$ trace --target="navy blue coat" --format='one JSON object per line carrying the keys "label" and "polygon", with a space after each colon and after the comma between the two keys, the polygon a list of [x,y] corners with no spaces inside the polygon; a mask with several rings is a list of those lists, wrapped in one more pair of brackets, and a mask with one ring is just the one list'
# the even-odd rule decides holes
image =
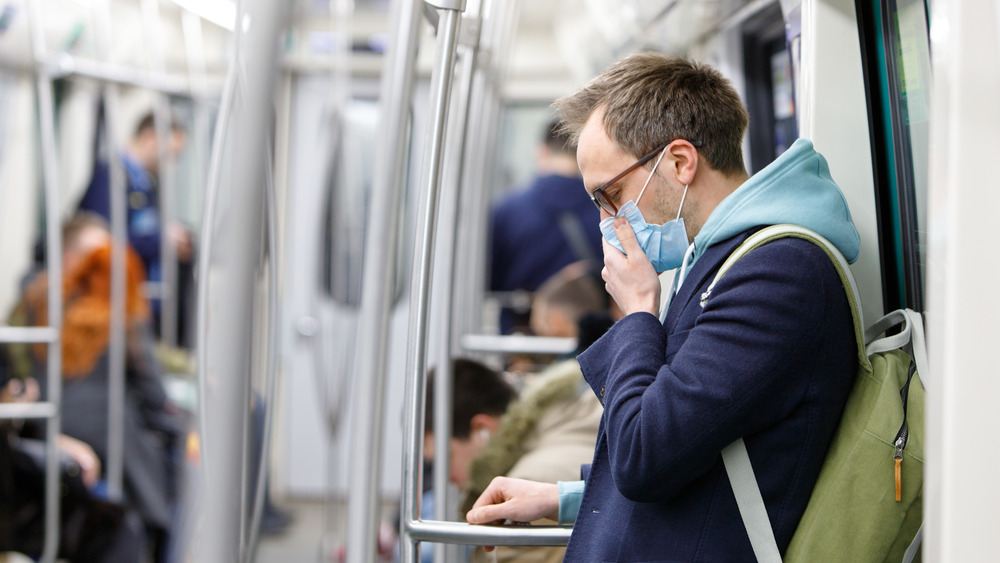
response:
{"label": "navy blue coat", "polygon": [[[581,178],[554,175],[536,177],[528,189],[511,195],[499,203],[492,211],[490,289],[494,291],[534,290],[565,266],[576,261],[590,259],[599,262],[602,258],[601,234],[598,225],[600,219],[598,210],[591,201]],[[574,221],[585,240],[589,255],[581,255],[569,240],[559,218],[564,215]],[[506,310],[502,319],[502,332],[507,333],[519,323],[526,323],[527,318],[517,319]]]}
{"label": "navy blue coat", "polygon": [[708,248],[692,268],[671,305],[664,325],[650,313],[629,314],[578,358],[586,379],[605,406],[593,463],[587,476],[585,492],[566,555],[566,561],[754,561],[753,553],[719,451],[740,437],[745,439],[780,551],[784,552],[804,510],[856,372],[856,346],[851,315],[844,288],[830,260],[821,249],[802,239],[775,240],[745,256],[723,277],[702,309],[700,299],[722,262],[755,228]]}

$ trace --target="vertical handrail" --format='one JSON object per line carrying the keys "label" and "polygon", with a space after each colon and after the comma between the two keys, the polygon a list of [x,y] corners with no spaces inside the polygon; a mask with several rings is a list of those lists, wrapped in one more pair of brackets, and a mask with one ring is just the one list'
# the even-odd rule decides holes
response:
{"label": "vertical handrail", "polygon": [[40,0],[29,1],[28,22],[35,73],[41,144],[46,226],[46,249],[48,277],[47,300],[48,326],[56,330],[47,346],[47,402],[53,406],[46,425],[45,518],[45,530],[42,559],[45,563],[54,562],[58,553],[60,512],[59,495],[59,454],[57,441],[61,428],[61,416],[60,412],[62,396],[61,357],[62,342],[61,333],[63,311],[62,294],[62,250],[58,177],[58,166],[56,154],[54,104],[51,79],[42,68],[46,50]]}
{"label": "vertical handrail", "polygon": [[[428,188],[422,199],[421,208],[424,214],[419,228],[418,257],[413,270],[413,291],[411,297],[413,311],[411,315],[406,388],[402,513],[401,560],[407,563],[414,563],[417,559],[417,544],[422,541],[479,545],[566,545],[570,532],[569,528],[553,527],[532,527],[517,529],[483,526],[471,526],[460,522],[421,521],[419,517],[421,450],[425,402],[429,288],[438,196],[441,149],[442,124],[438,122],[432,135],[432,142],[428,159]],[[439,35],[443,38],[439,44],[438,60],[432,80],[434,107],[439,115],[448,108],[447,91],[441,86],[450,79],[450,72],[440,75],[439,71],[446,68],[450,71],[454,48],[453,28],[458,14],[453,12],[441,20]],[[448,54],[450,44],[452,55]]]}
{"label": "vertical handrail", "polygon": [[[341,523],[341,508],[336,501],[342,464],[341,459],[350,441],[341,432],[345,408],[351,383],[350,366],[359,365],[359,359],[345,349],[354,350],[359,343],[356,333],[348,338],[329,342],[335,331],[330,331],[323,315],[315,315],[315,333],[308,338],[308,347],[314,362],[312,366],[313,377],[320,388],[321,414],[324,421],[325,453],[324,462],[322,530],[319,546],[323,553],[330,553],[339,541],[344,529],[334,529],[334,523]],[[353,95],[352,72],[352,48],[354,33],[355,0],[329,0],[330,32],[336,40],[333,48],[329,76],[331,86],[327,91],[326,112],[330,120],[327,131],[330,141],[327,152],[342,160],[347,153],[347,116]],[[352,223],[346,226],[348,232],[366,234],[364,227],[365,216],[348,213],[346,219]],[[307,302],[314,303],[322,299],[319,295],[323,290],[311,283]],[[331,260],[324,275],[336,276],[337,263]],[[343,188],[327,186],[331,201],[336,197],[335,192]],[[361,241],[346,241],[349,247],[361,246]],[[362,269],[368,259],[362,255]],[[387,252],[387,256],[393,256],[395,252]],[[387,275],[385,279],[392,279],[394,275]],[[331,216],[330,221],[340,221]]]}
{"label": "vertical handrail", "polygon": [[[241,474],[244,461],[246,413],[249,402],[251,359],[248,352],[252,347],[253,329],[252,322],[253,280],[260,254],[260,226],[266,181],[265,144],[271,113],[271,89],[277,69],[275,45],[294,3],[247,0],[238,5],[236,33],[241,46],[232,74],[241,76],[241,103],[235,109],[236,117],[231,122],[238,130],[230,134],[232,162],[229,178],[223,228],[218,217],[207,217],[205,228],[217,235],[207,253],[219,250],[220,260],[216,270],[201,272],[201,283],[224,288],[199,307],[210,307],[211,325],[203,328],[199,348],[205,372],[198,375],[207,378],[206,394],[198,399],[204,402],[205,425],[214,431],[202,442],[206,455],[202,465],[204,502],[191,551],[193,561],[229,561],[244,554],[243,531],[246,525],[234,508],[244,505],[246,482],[233,477]],[[212,151],[224,150],[217,144]]]}
{"label": "vertical handrail", "polygon": [[[448,521],[454,517],[455,505],[450,500],[450,440],[452,433],[452,420],[454,388],[454,376],[451,359],[454,352],[453,340],[455,307],[460,275],[464,276],[466,272],[458,267],[457,249],[465,234],[460,231],[462,214],[463,198],[467,190],[461,181],[468,128],[471,89],[475,72],[479,45],[481,1],[473,0],[462,19],[461,42],[461,61],[458,65],[457,75],[460,82],[454,89],[456,119],[451,121],[451,129],[445,146],[447,167],[442,198],[452,215],[442,222],[439,240],[444,241],[444,250],[438,270],[444,272],[444,288],[437,288],[436,296],[441,297],[440,306],[435,306],[441,323],[436,360],[435,393],[434,432],[435,450],[433,480],[435,519]],[[437,548],[433,559],[438,563],[455,559],[455,553],[446,553],[445,549]]]}
{"label": "vertical handrail", "polygon": [[[208,440],[208,431],[206,425],[206,402],[208,377],[207,356],[208,306],[209,300],[208,272],[211,264],[213,243],[212,228],[215,215],[219,185],[221,181],[223,155],[232,107],[234,100],[239,67],[236,62],[239,56],[239,42],[237,39],[220,100],[220,106],[216,121],[209,167],[202,221],[202,232],[199,255],[198,272],[198,294],[196,312],[196,368],[198,383],[198,434],[203,443]],[[207,462],[208,452],[202,447],[201,462],[203,466]]]}
{"label": "vertical handrail", "polygon": [[265,413],[264,427],[259,458],[250,462],[257,463],[258,470],[253,489],[248,539],[244,548],[245,560],[252,561],[255,554],[261,519],[267,492],[266,487],[268,472],[268,463],[274,415],[274,403],[277,374],[277,345],[278,281],[277,211],[272,154],[272,143],[268,143],[268,148],[265,157],[265,217],[267,222],[266,237],[268,265],[267,272],[267,297],[265,391],[262,403]]}
{"label": "vertical handrail", "polygon": [[[108,151],[110,209],[112,242],[111,279],[111,312],[109,356],[108,446],[105,473],[109,497],[116,501],[122,499],[124,445],[124,421],[126,344],[125,335],[126,252],[128,247],[127,226],[127,201],[124,171],[119,148],[115,141],[118,125],[118,86],[109,82],[104,84],[105,122],[106,144]],[[93,10],[98,56],[106,61],[110,61],[111,53],[110,39],[112,35],[110,0],[93,4]]]}
{"label": "vertical handrail", "polygon": [[461,10],[448,8],[442,16],[438,28],[439,37],[431,83],[431,96],[433,113],[428,152],[426,156],[426,191],[422,193],[418,245],[413,268],[411,301],[410,334],[407,364],[406,397],[406,428],[404,436],[404,452],[402,512],[403,516],[401,551],[403,563],[415,563],[417,559],[417,542],[410,537],[408,523],[419,520],[419,506],[422,439],[425,401],[430,285],[444,151],[444,146]]}
{"label": "vertical handrail", "polygon": [[481,317],[482,288],[485,283],[486,257],[488,251],[485,247],[487,231],[480,226],[488,224],[488,217],[484,217],[484,205],[488,202],[491,185],[486,174],[487,145],[494,132],[490,126],[491,106],[491,80],[495,73],[491,70],[495,64],[498,33],[502,19],[497,16],[498,4],[509,2],[485,1],[483,8],[480,50],[477,54],[476,71],[471,88],[470,98],[471,102],[468,114],[470,137],[467,142],[461,179],[463,204],[462,213],[466,227],[465,234],[458,242],[457,255],[466,260],[457,268],[466,273],[465,282],[457,293],[459,305],[456,309],[460,315],[454,319],[457,329],[453,334],[452,348],[456,353],[463,348],[460,342],[464,334],[480,332]]}
{"label": "vertical handrail", "polygon": [[367,220],[369,225],[384,224],[386,229],[371,229],[365,247],[361,309],[352,420],[353,433],[348,474],[351,485],[348,495],[347,537],[353,539],[347,553],[349,563],[365,563],[374,560],[375,533],[377,525],[377,491],[382,443],[381,428],[383,417],[390,312],[395,274],[399,223],[407,157],[409,125],[419,32],[420,13],[417,7],[421,0],[402,0],[393,4],[391,29],[395,30],[386,57],[382,80],[382,121],[380,125],[371,203]]}
{"label": "vertical handrail", "polygon": [[[204,181],[207,176],[208,165],[203,155],[208,153],[211,148],[204,142],[205,134],[210,131],[209,110],[205,95],[209,90],[207,76],[203,35],[200,18],[186,9],[181,13],[184,42],[184,49],[187,66],[188,81],[194,102],[195,100],[192,131],[189,137],[193,167],[198,181]],[[194,195],[201,194],[202,200],[196,209],[203,209],[205,185],[194,183]],[[201,225],[195,227],[195,233],[200,234]],[[191,262],[200,254],[196,250]],[[189,325],[183,329],[193,328]],[[185,212],[190,212],[190,206]]]}
{"label": "vertical handrail", "polygon": [[[168,96],[159,92],[154,103],[153,111],[155,132],[158,143],[158,192],[159,218],[161,230],[160,251],[161,278],[158,297],[160,308],[160,337],[166,344],[175,345],[177,340],[178,267],[176,249],[169,235],[169,230],[175,216],[175,200],[173,191],[175,186],[175,165],[170,145],[173,132],[173,123]],[[143,25],[148,47],[148,61],[152,71],[165,76],[166,70],[158,0],[142,0]]]}

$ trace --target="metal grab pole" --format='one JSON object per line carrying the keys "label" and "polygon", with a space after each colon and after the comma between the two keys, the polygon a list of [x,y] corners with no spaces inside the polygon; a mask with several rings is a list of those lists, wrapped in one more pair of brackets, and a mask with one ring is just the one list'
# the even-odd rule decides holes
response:
{"label": "metal grab pole", "polygon": [[264,433],[258,460],[253,460],[258,466],[256,482],[252,484],[253,491],[247,544],[244,549],[247,560],[253,560],[256,551],[259,529],[265,501],[269,454],[275,408],[274,403],[277,374],[277,331],[278,295],[277,214],[273,163],[271,157],[271,143],[268,143],[268,151],[265,157],[265,209],[267,225],[266,236],[268,265],[267,272],[267,283],[268,293],[267,308],[265,394],[261,404],[265,409]]}
{"label": "metal grab pole", "polygon": [[[479,1],[473,0],[468,13],[462,19],[462,34],[471,44],[462,41],[462,57],[456,74],[459,81],[454,90],[456,119],[451,122],[445,157],[447,167],[441,201],[441,225],[440,266],[439,271],[445,271],[442,287],[437,287],[435,300],[441,338],[437,342],[434,390],[434,453],[434,519],[449,520],[455,517],[456,509],[449,485],[451,473],[450,469],[451,418],[454,400],[454,375],[451,360],[455,350],[452,344],[456,314],[464,312],[455,310],[456,293],[459,281],[458,256],[458,236],[465,189],[461,181],[469,118],[469,100],[478,49],[479,23],[474,19],[479,14]],[[455,546],[445,549],[440,546],[434,552],[435,563],[457,560],[459,556]]]}
{"label": "metal grab pole", "polygon": [[544,337],[520,335],[503,335],[465,334],[460,339],[461,347],[467,351],[501,353],[556,354],[565,354],[573,351],[576,347],[576,339],[561,337]]}
{"label": "metal grab pole", "polygon": [[431,97],[434,111],[426,167],[427,186],[421,200],[420,236],[413,271],[409,341],[405,392],[406,408],[404,446],[401,555],[403,563],[415,563],[417,559],[417,545],[410,535],[410,524],[419,521],[419,504],[421,465],[421,443],[423,438],[426,379],[429,305],[434,243],[439,201],[445,137],[461,10],[448,9],[439,22],[439,38],[431,87]]}
{"label": "metal grab pole", "polygon": [[[458,81],[453,94],[456,118],[450,122],[450,131],[447,138],[445,160],[447,167],[444,175],[441,201],[442,219],[439,234],[439,270],[444,272],[442,287],[436,287],[433,296],[441,337],[437,343],[435,366],[435,399],[434,426],[435,455],[433,468],[434,518],[441,521],[453,519],[456,511],[455,503],[450,498],[450,440],[452,433],[452,425],[454,374],[452,369],[454,316],[465,311],[456,311],[455,304],[460,270],[456,266],[459,262],[457,254],[459,241],[466,237],[456,235],[460,232],[464,191],[461,181],[468,127],[471,88],[476,67],[475,62],[478,52],[480,25],[478,18],[480,11],[480,0],[472,0],[463,18],[460,37],[461,59],[456,73]],[[456,559],[457,553],[446,553],[445,549],[437,548],[433,559],[438,563]]]}
{"label": "metal grab pole", "polygon": [[417,5],[420,0],[402,0],[395,3],[393,13],[394,44],[390,44],[382,77],[383,122],[380,126],[376,162],[368,224],[384,223],[387,228],[370,230],[363,260],[363,287],[356,368],[355,397],[353,401],[349,475],[347,535],[352,541],[347,550],[348,563],[365,563],[374,560],[375,532],[377,528],[377,491],[381,464],[382,432],[390,311],[395,274],[399,223],[405,174],[404,170],[409,145],[407,131],[409,123],[419,35],[420,16]]}
{"label": "metal grab pole", "polygon": [[[161,233],[160,252],[161,277],[158,297],[161,317],[160,332],[161,340],[169,345],[177,345],[177,326],[178,274],[177,253],[173,241],[169,235],[175,215],[174,197],[175,177],[175,168],[170,146],[173,133],[173,120],[167,96],[161,93],[156,96],[153,111],[155,132],[158,148],[158,178],[157,195]],[[145,32],[151,52],[149,58],[156,72],[166,75],[158,0],[143,0],[141,5]]]}
{"label": "metal grab pole", "polygon": [[[277,67],[275,46],[293,3],[246,0],[247,10],[238,9],[237,35],[243,35],[234,73],[246,72],[241,102],[235,109],[239,114],[231,121],[239,130],[230,133],[232,160],[231,180],[222,196],[227,197],[224,217],[206,221],[205,229],[215,231],[218,249],[210,248],[219,258],[216,271],[200,271],[201,283],[221,288],[216,292],[201,292],[208,302],[199,304],[212,322],[203,331],[199,350],[206,371],[198,375],[207,379],[204,396],[199,397],[205,417],[204,426],[214,431],[203,442],[203,510],[199,512],[190,558],[194,561],[230,561],[241,557],[244,523],[240,517],[246,496],[246,483],[237,476],[243,475],[244,443],[253,339],[252,309],[253,295],[252,283],[260,254],[260,223],[264,199],[266,138],[271,110],[271,91]],[[219,151],[224,148],[216,145],[212,150]]]}
{"label": "metal grab pole", "polygon": [[[111,277],[111,314],[109,350],[108,429],[108,445],[105,472],[109,497],[116,502],[122,498],[124,449],[124,419],[126,352],[126,310],[125,312],[127,232],[127,198],[123,164],[114,139],[117,129],[118,86],[107,82],[104,86],[104,107],[106,145],[108,149],[109,185],[112,244]],[[99,56],[109,60],[111,54],[110,41],[112,34],[110,0],[94,5],[93,10]]]}
{"label": "metal grab pole", "polygon": [[[60,506],[59,501],[60,485],[59,454],[57,441],[61,430],[61,418],[60,411],[62,396],[61,352],[62,348],[61,330],[63,314],[62,291],[62,250],[58,177],[58,167],[56,155],[54,104],[51,79],[41,71],[36,71],[36,83],[45,199],[47,268],[48,272],[47,300],[48,304],[48,328],[53,331],[47,349],[47,405],[49,409],[46,430],[45,521],[45,530],[42,561],[55,562],[59,545]],[[29,21],[33,58],[37,66],[45,54],[45,43],[40,0],[29,1]]]}
{"label": "metal grab pole", "polygon": [[[209,297],[207,276],[211,264],[213,243],[213,225],[219,185],[221,180],[223,155],[236,89],[240,42],[237,37],[222,94],[213,137],[211,157],[209,167],[201,229],[202,233],[199,252],[196,318],[196,368],[198,380],[198,422],[200,439],[204,444],[208,439],[208,431],[206,427],[207,368],[207,342]],[[202,448],[202,464],[204,465],[208,457],[206,449]]]}
{"label": "metal grab pole", "polygon": [[411,541],[424,541],[473,545],[516,546],[526,545],[539,546],[563,546],[567,544],[572,531],[572,527],[554,526],[525,526],[513,527],[474,525],[459,522],[415,521],[407,523],[407,533]]}

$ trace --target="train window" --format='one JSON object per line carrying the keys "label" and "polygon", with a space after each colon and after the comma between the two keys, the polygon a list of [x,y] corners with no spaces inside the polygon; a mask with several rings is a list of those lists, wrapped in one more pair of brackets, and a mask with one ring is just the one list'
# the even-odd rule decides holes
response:
{"label": "train window", "polygon": [[862,33],[875,171],[886,308],[909,307],[919,311],[923,309],[923,288],[922,273],[925,260],[926,238],[926,211],[929,147],[929,95],[931,84],[927,6],[925,0],[891,0],[873,5],[858,2],[858,17]]}
{"label": "train window", "polygon": [[749,137],[750,141],[750,172],[755,173],[768,164],[787,149],[798,136],[794,99],[792,65],[786,43],[784,22],[779,4],[775,4],[747,22],[743,29],[743,39],[746,85],[746,101],[750,117]]}
{"label": "train window", "polygon": [[[379,106],[377,100],[353,99],[346,103],[345,108],[332,116],[330,124],[332,141],[325,172],[326,200],[324,207],[324,220],[322,286],[337,303],[354,307],[360,307],[362,284],[362,265],[366,234],[372,226],[367,224],[373,181]],[[399,299],[408,281],[408,262],[411,249],[407,243],[411,238],[412,220],[405,212],[406,206],[401,206],[400,216],[394,219],[400,226],[397,235],[397,257],[396,280],[393,291],[394,300]],[[410,178],[406,176],[403,186],[410,186]]]}
{"label": "train window", "polygon": [[502,118],[501,141],[499,156],[501,165],[497,188],[500,193],[511,190],[524,188],[531,180],[535,172],[536,161],[535,152],[541,140],[543,132],[549,120],[554,117],[549,102],[524,102],[505,105]]}
{"label": "train window", "polygon": [[336,112],[331,116],[330,127],[333,140],[326,168],[327,205],[325,205],[323,286],[338,303],[356,307],[360,305],[364,243],[367,228],[366,221],[373,180],[375,140],[377,124],[378,106],[376,102],[363,100],[350,100],[342,111]]}

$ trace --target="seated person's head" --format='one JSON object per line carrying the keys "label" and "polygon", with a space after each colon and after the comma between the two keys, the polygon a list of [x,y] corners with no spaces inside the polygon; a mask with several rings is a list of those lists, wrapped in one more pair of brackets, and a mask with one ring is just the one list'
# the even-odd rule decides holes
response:
{"label": "seated person's head", "polygon": [[107,222],[98,214],[87,212],[80,212],[75,215],[65,222],[62,229],[63,261],[64,271],[71,270],[92,253],[98,249],[111,244],[111,236]]}
{"label": "seated person's head", "polygon": [[[451,363],[454,378],[453,395],[452,429],[450,443],[451,458],[449,479],[459,487],[464,487],[468,479],[468,470],[472,461],[489,442],[491,436],[499,428],[500,420],[509,405],[516,397],[516,391],[499,373],[476,361],[458,358]],[[428,379],[426,407],[425,457],[434,458],[433,434],[434,428],[434,369]]]}
{"label": "seated person's head", "polygon": [[541,285],[535,293],[530,320],[532,330],[539,336],[576,338],[579,334],[578,323],[584,315],[598,311],[606,311],[608,299],[606,294],[588,270],[586,262],[576,262],[565,267]]}

